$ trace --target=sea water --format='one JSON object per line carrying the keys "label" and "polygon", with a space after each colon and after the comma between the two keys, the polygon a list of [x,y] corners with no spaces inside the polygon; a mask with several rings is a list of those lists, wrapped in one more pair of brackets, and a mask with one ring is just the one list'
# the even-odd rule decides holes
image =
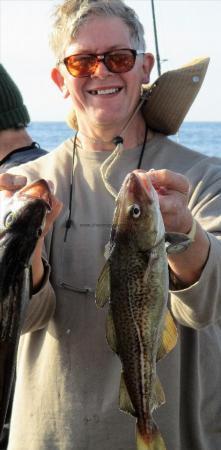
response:
{"label": "sea water", "polygon": [[[217,156],[221,157],[221,122],[184,122],[181,127],[178,133],[170,138],[183,145],[191,149],[196,150],[209,156]],[[73,136],[74,132],[65,122],[32,122],[28,128],[28,131],[34,140],[38,142],[41,147],[49,151],[53,150],[55,148],[65,140]]]}

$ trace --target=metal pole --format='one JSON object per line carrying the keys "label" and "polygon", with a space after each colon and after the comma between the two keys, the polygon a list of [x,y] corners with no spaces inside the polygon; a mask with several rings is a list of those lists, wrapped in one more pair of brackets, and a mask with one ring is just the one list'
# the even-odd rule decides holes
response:
{"label": "metal pole", "polygon": [[152,12],[153,21],[154,31],[155,42],[156,54],[157,68],[158,72],[158,76],[162,75],[161,74],[161,67],[159,51],[158,40],[157,33],[156,20],[155,15],[154,0],[151,0]]}

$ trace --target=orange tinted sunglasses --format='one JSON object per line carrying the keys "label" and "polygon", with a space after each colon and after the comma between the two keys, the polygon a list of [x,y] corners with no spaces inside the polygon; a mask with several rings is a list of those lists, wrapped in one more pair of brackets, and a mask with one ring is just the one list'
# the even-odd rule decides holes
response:
{"label": "orange tinted sunglasses", "polygon": [[69,73],[74,77],[79,78],[84,77],[88,77],[94,74],[100,62],[104,63],[104,64],[109,71],[113,73],[125,73],[129,71],[134,67],[137,55],[145,53],[139,50],[129,49],[118,49],[99,54],[78,54],[72,55],[65,57],[63,61],[58,61],[58,64],[64,63]]}

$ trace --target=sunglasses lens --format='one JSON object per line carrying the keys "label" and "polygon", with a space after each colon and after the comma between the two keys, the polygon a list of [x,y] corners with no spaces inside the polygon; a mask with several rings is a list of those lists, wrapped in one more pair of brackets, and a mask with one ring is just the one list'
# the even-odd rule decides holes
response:
{"label": "sunglasses lens", "polygon": [[77,77],[85,77],[89,76],[93,74],[96,68],[97,64],[97,60],[96,56],[90,55],[74,55],[67,57],[64,61],[64,62],[68,71],[72,76]]}
{"label": "sunglasses lens", "polygon": [[135,63],[136,55],[136,54],[131,51],[129,49],[127,50],[122,50],[106,54],[105,62],[107,67],[111,72],[118,73],[124,73],[130,71],[133,67]]}
{"label": "sunglasses lens", "polygon": [[95,55],[72,55],[64,59],[64,63],[69,73],[73,76],[77,78],[90,76],[94,74],[99,63],[101,62],[104,63],[108,70],[114,73],[122,73],[130,71],[134,66],[136,58],[136,51],[129,49],[123,49],[104,53],[100,62],[99,57]]}

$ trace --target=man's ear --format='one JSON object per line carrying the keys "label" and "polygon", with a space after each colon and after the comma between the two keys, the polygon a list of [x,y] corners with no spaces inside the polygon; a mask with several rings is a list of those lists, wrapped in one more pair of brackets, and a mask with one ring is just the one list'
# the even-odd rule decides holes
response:
{"label": "man's ear", "polygon": [[57,67],[56,67],[52,69],[51,73],[51,77],[54,82],[58,87],[62,93],[64,98],[67,98],[69,95],[69,91],[64,81],[64,78],[60,72]]}
{"label": "man's ear", "polygon": [[145,53],[144,55],[143,66],[143,70],[144,74],[143,76],[142,83],[145,84],[149,83],[150,79],[150,74],[152,69],[154,65],[155,60],[153,54],[149,53]]}

